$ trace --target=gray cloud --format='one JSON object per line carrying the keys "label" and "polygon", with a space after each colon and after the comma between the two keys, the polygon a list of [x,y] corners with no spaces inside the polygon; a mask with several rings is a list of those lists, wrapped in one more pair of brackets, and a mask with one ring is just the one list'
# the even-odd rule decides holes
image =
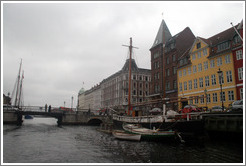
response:
{"label": "gray cloud", "polygon": [[93,3],[3,3],[3,53],[2,57],[3,61],[3,94],[12,93],[21,57],[23,60],[23,69],[25,70],[24,89],[24,99],[26,105],[43,105],[46,103],[56,106],[62,106],[64,101],[70,104],[72,96],[76,97],[84,81],[84,86],[87,90],[107,77],[121,69],[127,57],[128,49],[121,44],[129,44],[129,38],[133,36],[133,45],[140,48],[135,51],[135,58],[139,66],[143,68],[150,68],[150,54],[149,50],[152,45],[161,22],[162,17],[160,13],[164,12],[164,18],[173,36],[181,31],[186,27],[189,26],[195,35],[207,38],[230,27],[230,22],[237,23],[241,21],[243,17],[243,7],[242,3],[212,2],[201,3],[197,2],[139,2],[132,3],[128,2],[111,2],[105,3],[101,2]]}

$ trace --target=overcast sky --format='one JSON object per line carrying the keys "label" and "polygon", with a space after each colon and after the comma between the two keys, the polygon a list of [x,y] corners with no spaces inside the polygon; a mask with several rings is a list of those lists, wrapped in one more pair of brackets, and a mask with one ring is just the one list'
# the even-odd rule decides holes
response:
{"label": "overcast sky", "polygon": [[43,106],[47,103],[53,106],[63,106],[65,100],[66,106],[71,107],[71,96],[75,97],[73,105],[77,106],[77,95],[82,86],[87,90],[112,74],[120,70],[123,66],[127,57],[128,51],[127,47],[123,47],[122,44],[128,45],[130,36],[133,38],[133,45],[140,49],[134,50],[134,54],[138,67],[150,69],[150,49],[153,43],[161,23],[163,17],[172,35],[175,35],[187,27],[190,27],[195,36],[199,36],[204,38],[208,38],[231,27],[231,22],[235,25],[244,19],[244,1],[238,2],[177,2],[137,2],[135,3],[123,2],[64,3],[55,2],[53,3],[3,3],[2,6],[2,49],[2,91],[6,95],[12,93],[18,73],[19,65],[22,57],[23,63],[23,69],[25,74],[23,87],[25,105]]}

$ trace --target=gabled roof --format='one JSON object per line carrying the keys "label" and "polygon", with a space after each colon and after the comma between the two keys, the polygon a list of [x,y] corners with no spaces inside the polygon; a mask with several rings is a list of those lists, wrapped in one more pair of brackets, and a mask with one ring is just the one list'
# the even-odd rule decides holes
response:
{"label": "gabled roof", "polygon": [[[137,71],[138,69],[137,65],[134,59],[132,59],[131,62],[131,71]],[[129,59],[127,59],[122,69],[122,71],[129,71]]]}
{"label": "gabled roof", "polygon": [[[160,44],[163,44],[164,43],[165,44],[172,36],[164,20],[162,20],[162,21],[157,34],[153,44],[151,48],[151,49],[156,46]],[[164,38],[165,38],[163,43],[163,34],[164,34]]]}

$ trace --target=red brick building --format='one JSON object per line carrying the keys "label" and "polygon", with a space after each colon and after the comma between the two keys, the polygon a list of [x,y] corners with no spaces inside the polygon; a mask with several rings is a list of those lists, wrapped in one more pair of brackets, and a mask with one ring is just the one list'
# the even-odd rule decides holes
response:
{"label": "red brick building", "polygon": [[[178,59],[190,48],[196,38],[188,26],[182,31],[172,37],[167,26],[166,25],[163,19],[156,37],[153,45],[150,50],[151,52],[151,75],[152,81],[151,96],[153,99],[162,97],[167,98],[174,99],[178,97],[177,87],[177,67]],[[170,109],[176,110],[178,106],[176,102],[167,104],[167,108]],[[162,107],[162,103],[160,103],[156,106]],[[163,48],[164,45],[164,50]]]}
{"label": "red brick building", "polygon": [[236,30],[234,34],[234,35],[232,39],[232,48],[233,58],[235,74],[236,86],[237,93],[236,100],[244,99],[243,98],[243,41],[239,38],[241,37],[239,36],[243,37],[243,21],[241,21],[241,22],[237,27],[236,29],[239,32],[240,36],[236,33]]}

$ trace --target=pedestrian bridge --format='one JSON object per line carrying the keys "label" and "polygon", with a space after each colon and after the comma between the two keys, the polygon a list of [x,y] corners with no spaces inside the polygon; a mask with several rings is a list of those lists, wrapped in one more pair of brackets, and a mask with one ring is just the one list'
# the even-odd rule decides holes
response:
{"label": "pedestrian bridge", "polygon": [[51,112],[31,111],[14,111],[8,110],[10,111],[4,111],[3,114],[3,122],[6,123],[15,123],[20,126],[23,122],[23,115],[36,115],[49,117],[53,117],[57,119],[57,122],[58,126],[63,125],[75,125],[79,124],[90,125],[100,125],[101,123],[105,123],[109,121],[110,120],[108,116],[96,115],[91,114],[87,111],[88,112],[77,112],[79,111],[67,113],[61,112]]}

